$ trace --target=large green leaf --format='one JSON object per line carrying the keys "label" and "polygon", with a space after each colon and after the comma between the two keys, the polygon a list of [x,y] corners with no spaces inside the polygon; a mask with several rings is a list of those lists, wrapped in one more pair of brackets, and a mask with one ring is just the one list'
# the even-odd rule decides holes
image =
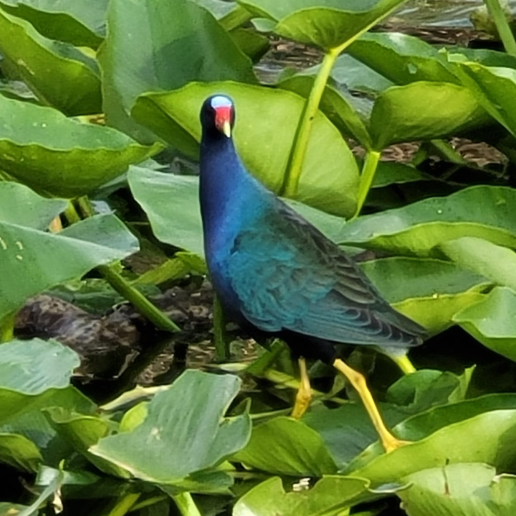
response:
{"label": "large green leaf", "polygon": [[67,42],[77,46],[83,46],[97,48],[103,40],[107,8],[109,0],[97,0],[93,3],[86,3],[81,0],[2,0],[4,10],[30,22],[40,34],[51,39]]}
{"label": "large green leaf", "polygon": [[31,24],[24,20],[9,15],[0,8],[0,51],[4,60],[3,64],[9,71],[21,77],[29,86],[43,103],[53,106],[70,115],[97,113],[101,112],[101,101],[100,78],[94,61],[83,54],[77,49],[69,45],[45,38],[37,32]]}
{"label": "large green leaf", "polygon": [[319,480],[311,489],[303,489],[298,492],[285,492],[280,477],[273,477],[259,484],[238,500],[233,511],[233,516],[314,516],[318,515],[335,516],[347,514],[346,508],[359,501],[377,496],[368,490],[369,482],[363,479],[347,477],[327,476]]}
{"label": "large green leaf", "polygon": [[43,459],[37,447],[32,441],[21,435],[0,432],[0,463],[7,464],[16,469],[32,473],[35,473]]}
{"label": "large green leaf", "polygon": [[145,92],[177,89],[192,81],[234,80],[248,82],[256,82],[251,62],[239,49],[210,13],[195,3],[188,0],[174,0],[173,4],[168,0],[137,0],[129,3],[125,0],[111,0],[108,12],[108,36],[98,56],[103,73],[104,111],[110,124],[142,140],[150,141],[155,138],[150,132],[137,125],[130,117],[129,113],[137,97]]}
{"label": "large green leaf", "polygon": [[447,82],[459,84],[459,79],[452,72],[453,68],[448,63],[445,56],[433,46],[418,38],[401,33],[384,32],[366,33],[350,46],[347,52],[351,55],[389,80],[399,85],[412,83],[418,81],[428,81]]}
{"label": "large green leaf", "polygon": [[0,168],[22,182],[37,190],[60,196],[71,197],[84,194],[115,178],[125,172],[130,164],[142,161],[162,148],[159,143],[149,147],[140,145],[124,134],[113,129],[69,119],[56,110],[10,99],[0,95],[0,111],[2,115],[0,122]]}
{"label": "large green leaf", "polygon": [[75,352],[55,341],[45,341],[38,339],[26,341],[13,341],[0,346],[0,422],[14,418],[17,414],[30,410],[33,405],[40,402],[42,398],[52,396],[56,389],[65,389],[68,385],[73,369],[79,365],[79,359]]}
{"label": "large green leaf", "polygon": [[374,148],[381,150],[391,144],[416,140],[441,138],[481,127],[490,123],[492,119],[479,104],[471,91],[455,84],[440,82],[425,82],[421,81],[403,86],[394,86],[381,93],[376,100],[371,115],[371,134]]}
{"label": "large green leaf", "polygon": [[361,217],[342,227],[338,240],[342,243],[366,247],[383,249],[402,254],[413,254],[423,256],[439,254],[434,248],[444,242],[467,236],[479,237],[499,245],[516,248],[516,221],[512,212],[512,207],[516,201],[516,191],[510,187],[476,186],[462,190],[447,197],[426,199],[399,209],[395,209],[372,215]]}
{"label": "large green leaf", "polygon": [[516,253],[512,250],[505,247],[499,246],[480,238],[472,237],[464,237],[456,240],[447,241],[441,244],[440,248],[449,258],[461,266],[482,275],[498,285],[504,285],[509,287],[516,291]]}
{"label": "large green leaf", "polygon": [[0,198],[3,202],[0,212],[0,276],[2,277],[0,301],[0,319],[20,307],[29,297],[55,285],[81,276],[96,266],[124,258],[138,249],[138,242],[121,221],[112,214],[99,215],[76,224],[58,234],[52,234],[44,231],[50,220],[65,208],[66,204],[61,201],[49,201],[32,192],[22,184],[0,183]]}
{"label": "large green leaf", "polygon": [[[89,449],[92,453],[109,461],[129,472],[137,478],[159,483],[170,484],[178,483],[195,473],[217,465],[224,459],[244,446],[250,437],[251,425],[248,414],[225,420],[223,415],[229,404],[239,391],[240,381],[235,375],[213,375],[189,369],[168,389],[157,394],[148,405],[148,415],[140,425],[130,431],[106,437]],[[140,453],[143,447],[146,453]]]}
{"label": "large green leaf", "polygon": [[[222,92],[231,96],[235,102],[237,117],[234,134],[236,147],[247,168],[275,192],[280,189],[298,121],[305,104],[304,99],[290,92],[230,82],[209,83],[192,83],[178,91],[144,95],[139,98],[133,111],[135,118],[148,126],[157,134],[186,154],[197,156],[201,130],[199,114],[202,103],[209,95]],[[300,201],[331,213],[347,216],[355,209],[358,174],[355,159],[338,131],[320,112],[315,118],[296,198]]]}
{"label": "large green leaf", "polygon": [[497,67],[489,67],[476,63],[463,63],[458,66],[462,73],[460,75],[464,84],[473,92],[479,102],[489,114],[503,125],[515,136],[516,134],[516,107],[512,100],[516,94],[516,70],[511,68]]}
{"label": "large green leaf", "polygon": [[277,21],[277,25],[273,28],[274,32],[284,37],[308,44],[316,45],[327,50],[339,47],[354,37],[372,26],[404,2],[404,0],[317,0],[284,0],[280,2],[273,0],[236,0],[247,9],[258,16],[267,17]]}
{"label": "large green leaf", "polygon": [[243,463],[247,466],[274,474],[297,476],[315,476],[319,477],[326,474],[336,473],[337,467],[320,435],[302,422],[288,417],[279,417],[256,426],[253,430],[250,442],[243,450],[236,454],[234,459]]}
{"label": "large green leaf", "polygon": [[409,516],[467,516],[512,516],[516,510],[516,477],[509,475],[497,475],[496,469],[486,464],[471,462],[472,463],[446,465],[417,472],[407,476],[403,479],[411,486],[398,494],[403,503],[403,507]]}
{"label": "large green leaf", "polygon": [[479,302],[465,308],[453,316],[453,320],[484,345],[496,352],[516,362],[516,320],[510,315],[516,312],[516,292],[509,288],[498,287],[493,290]]}
{"label": "large green leaf", "polygon": [[460,310],[482,299],[480,292],[489,285],[489,281],[480,275],[469,271],[449,262],[432,259],[419,259],[399,257],[394,257],[364,262],[360,264],[364,271],[381,293],[395,308],[423,325],[430,334],[438,333],[451,325],[451,318]]}
{"label": "large green leaf", "polygon": [[447,426],[436,431],[427,437],[389,453],[378,456],[362,467],[355,469],[351,466],[354,475],[368,479],[375,483],[386,483],[396,481],[403,477],[425,469],[436,467],[442,467],[447,464],[470,462],[484,462],[503,470],[514,467],[516,459],[515,448],[511,445],[516,437],[516,410],[493,410]]}

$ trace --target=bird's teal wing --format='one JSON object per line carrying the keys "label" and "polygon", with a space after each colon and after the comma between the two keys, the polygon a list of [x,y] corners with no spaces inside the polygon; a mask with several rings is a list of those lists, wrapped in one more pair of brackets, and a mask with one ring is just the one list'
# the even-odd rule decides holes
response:
{"label": "bird's teal wing", "polygon": [[366,276],[340,248],[279,200],[277,209],[266,214],[259,224],[241,231],[235,241],[226,265],[232,287],[240,302],[239,310],[248,321],[263,331],[274,332],[289,330],[331,341],[354,344],[388,344],[392,346],[405,346],[420,343],[424,330],[417,324],[395,311],[384,301]]}

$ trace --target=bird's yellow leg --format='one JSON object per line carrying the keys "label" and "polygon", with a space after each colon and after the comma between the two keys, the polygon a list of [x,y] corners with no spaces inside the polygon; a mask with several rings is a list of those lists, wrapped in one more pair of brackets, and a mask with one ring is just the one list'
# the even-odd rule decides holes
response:
{"label": "bird's yellow leg", "polygon": [[375,402],[367,385],[364,376],[350,367],[341,360],[337,358],[332,365],[346,377],[357,391],[360,396],[378,434],[381,442],[386,452],[392,451],[407,443],[394,437],[387,428],[379,412]]}
{"label": "bird's yellow leg", "polygon": [[310,405],[312,398],[312,392],[305,359],[301,357],[298,360],[300,376],[300,385],[296,395],[295,404],[292,411],[291,416],[297,419],[301,418]]}
{"label": "bird's yellow leg", "polygon": [[406,354],[404,355],[398,355],[400,356],[392,355],[388,355],[398,366],[405,376],[416,372],[416,369]]}

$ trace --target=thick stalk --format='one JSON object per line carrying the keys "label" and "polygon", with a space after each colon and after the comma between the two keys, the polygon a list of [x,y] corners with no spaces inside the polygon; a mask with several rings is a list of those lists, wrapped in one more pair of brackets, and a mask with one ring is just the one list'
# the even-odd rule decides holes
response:
{"label": "thick stalk", "polygon": [[3,318],[0,322],[0,343],[10,342],[8,341],[14,340],[14,329],[17,311],[11,313],[3,317]]}
{"label": "thick stalk", "polygon": [[357,206],[355,214],[352,219],[354,219],[359,216],[365,202],[374,179],[377,167],[381,154],[380,152],[371,150],[367,154],[363,166],[357,198]]}
{"label": "thick stalk", "polygon": [[202,516],[193,499],[190,493],[185,492],[172,497],[178,508],[181,516]]}
{"label": "thick stalk", "polygon": [[494,22],[501,40],[507,53],[516,57],[516,43],[503,8],[499,0],[484,0],[490,15],[492,16]]}
{"label": "thick stalk", "polygon": [[225,362],[229,360],[230,356],[230,352],[225,329],[225,319],[221,304],[217,296],[215,294],[213,305],[213,328],[214,334],[215,360],[218,362]]}
{"label": "thick stalk", "polygon": [[303,164],[313,123],[319,107],[320,102],[333,66],[340,52],[340,49],[330,49],[325,55],[309,96],[305,105],[295,134],[294,141],[287,164],[286,171],[280,194],[289,197],[294,197],[297,191]]}
{"label": "thick stalk", "polygon": [[[126,299],[145,317],[155,325],[158,329],[174,333],[181,330],[167,315],[160,310],[139,291],[136,289],[117,272],[113,266],[107,265],[102,265],[97,268],[101,274],[112,287],[121,295]],[[89,217],[95,215],[87,199],[81,197],[79,204],[85,216]],[[71,202],[65,213],[70,222],[74,222],[81,219]]]}
{"label": "thick stalk", "polygon": [[107,516],[124,516],[130,511],[141,495],[138,493],[131,493],[126,495],[119,499],[115,506],[110,510]]}

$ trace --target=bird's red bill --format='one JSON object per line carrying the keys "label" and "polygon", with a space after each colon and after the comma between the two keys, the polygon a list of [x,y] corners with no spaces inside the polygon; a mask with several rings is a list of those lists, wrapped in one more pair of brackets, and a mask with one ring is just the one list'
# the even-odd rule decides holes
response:
{"label": "bird's red bill", "polygon": [[230,130],[230,126],[232,113],[232,106],[219,106],[215,108],[215,125],[218,129],[229,137],[229,134],[226,134],[226,131]]}

